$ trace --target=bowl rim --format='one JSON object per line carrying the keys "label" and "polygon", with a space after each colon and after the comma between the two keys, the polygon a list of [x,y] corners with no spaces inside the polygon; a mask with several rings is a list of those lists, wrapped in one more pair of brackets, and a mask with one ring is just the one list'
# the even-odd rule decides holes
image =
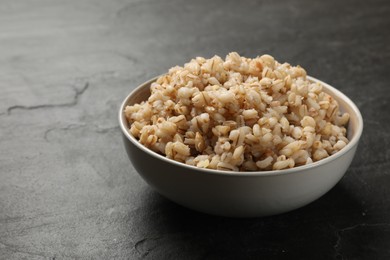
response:
{"label": "bowl rim", "polygon": [[173,160],[168,158],[149,149],[140,143],[135,137],[131,135],[126,126],[127,122],[125,122],[124,109],[128,104],[128,100],[137,92],[141,89],[157,80],[161,75],[159,75],[141,84],[131,91],[121,104],[119,111],[119,124],[122,132],[130,142],[151,156],[164,161],[170,164],[188,169],[199,173],[206,174],[229,176],[235,176],[239,177],[244,176],[252,177],[257,176],[274,176],[283,175],[306,171],[312,168],[315,168],[328,163],[342,156],[352,149],[359,141],[363,131],[363,118],[358,108],[353,101],[340,91],[328,84],[316,78],[310,76],[306,76],[310,81],[320,83],[332,92],[332,95],[336,95],[338,99],[343,99],[353,111],[357,119],[357,128],[355,134],[349,142],[343,149],[328,157],[312,163],[311,164],[299,166],[287,169],[262,171],[223,171],[215,169],[211,169],[201,168]]}

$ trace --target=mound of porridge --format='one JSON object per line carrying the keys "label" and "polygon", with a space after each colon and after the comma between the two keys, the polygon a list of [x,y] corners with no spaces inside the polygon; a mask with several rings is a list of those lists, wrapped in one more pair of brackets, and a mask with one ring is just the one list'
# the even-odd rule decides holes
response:
{"label": "mound of porridge", "polygon": [[126,107],[124,112],[129,123],[130,133],[148,148],[173,160],[197,167],[231,171],[251,171],[280,170],[308,164],[325,158],[344,148],[348,142],[346,126],[349,120],[349,114],[340,112],[338,103],[328,94],[324,92],[321,84],[311,82],[307,79],[305,70],[299,66],[292,66],[287,63],[280,63],[268,54],[253,59],[242,57],[233,52],[227,55],[225,60],[217,56],[207,59],[200,57],[193,59],[182,67],[177,66],[170,69],[167,74],[160,77],[150,87],[151,94],[147,101]]}

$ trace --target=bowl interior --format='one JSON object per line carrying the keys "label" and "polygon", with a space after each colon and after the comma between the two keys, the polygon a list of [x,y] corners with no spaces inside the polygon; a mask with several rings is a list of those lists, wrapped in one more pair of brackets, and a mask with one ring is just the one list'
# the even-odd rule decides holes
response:
{"label": "bowl interior", "polygon": [[[308,76],[308,79],[313,82],[320,82],[323,86],[323,91],[329,94],[336,99],[339,104],[341,112],[346,112],[350,114],[350,119],[347,128],[347,138],[351,141],[342,150],[326,158],[308,165],[299,166],[288,169],[273,171],[268,171],[242,172],[236,173],[240,176],[257,174],[266,175],[284,174],[284,173],[300,171],[299,169],[314,167],[327,162],[345,153],[357,144],[362,133],[363,127],[363,120],[360,111],[350,99],[341,92],[326,83],[312,77]],[[142,84],[131,92],[123,102],[120,108],[119,115],[120,127],[127,138],[136,145],[146,152],[150,153],[162,160],[166,160],[176,165],[183,167],[189,167],[201,171],[225,174],[227,172],[210,169],[204,169],[174,161],[152,151],[140,144],[128,131],[129,126],[124,114],[124,110],[126,106],[146,101],[150,95],[150,85],[158,78],[156,77]],[[229,172],[229,176],[235,173]]]}

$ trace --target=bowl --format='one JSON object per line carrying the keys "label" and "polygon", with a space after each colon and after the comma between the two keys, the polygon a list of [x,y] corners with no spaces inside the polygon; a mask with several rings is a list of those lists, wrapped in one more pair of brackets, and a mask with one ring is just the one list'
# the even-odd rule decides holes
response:
{"label": "bowl", "polygon": [[336,185],[346,172],[355,154],[363,128],[363,120],[360,112],[354,103],[345,95],[331,86],[313,77],[308,77],[309,81],[322,83],[324,91],[331,95],[338,101],[341,111],[350,113],[350,118],[347,136],[350,141],[342,150],[326,158],[311,164],[288,169],[272,171],[242,172],[230,172],[199,168],[175,161],[148,149],[128,132],[129,127],[123,112],[126,106],[146,100],[150,94],[150,86],[157,78],[152,79],[142,84],[131,92],[125,99],[120,107],[119,114],[119,123],[122,131],[124,145],[131,163],[145,181],[158,192],[170,200],[185,207],[208,214],[231,217],[258,217],[278,214],[290,211],[309,204],[323,195]]}

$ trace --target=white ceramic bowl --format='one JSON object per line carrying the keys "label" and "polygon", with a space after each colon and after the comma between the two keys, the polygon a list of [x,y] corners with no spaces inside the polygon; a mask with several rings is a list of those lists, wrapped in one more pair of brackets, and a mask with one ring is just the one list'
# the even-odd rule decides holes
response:
{"label": "white ceramic bowl", "polygon": [[177,162],[154,152],[145,147],[134,138],[128,131],[128,125],[123,112],[126,106],[146,100],[150,94],[149,85],[157,79],[155,78],[139,86],[126,97],[119,110],[119,122],[123,135],[124,144],[129,158],[137,171],[148,184],[165,197],[183,206],[199,211],[215,215],[234,217],[257,217],[277,214],[290,211],[303,206],[319,198],[335,186],[345,173],[354,157],[363,128],[363,120],[360,112],[356,106],[348,97],[329,85],[312,77],[308,77],[311,81],[322,83],[324,90],[335,98],[339,103],[341,110],[350,114],[350,121],[348,127],[348,137],[350,141],[348,145],[336,154],[311,164],[284,170],[249,172],[230,172],[215,170],[203,169]]}

